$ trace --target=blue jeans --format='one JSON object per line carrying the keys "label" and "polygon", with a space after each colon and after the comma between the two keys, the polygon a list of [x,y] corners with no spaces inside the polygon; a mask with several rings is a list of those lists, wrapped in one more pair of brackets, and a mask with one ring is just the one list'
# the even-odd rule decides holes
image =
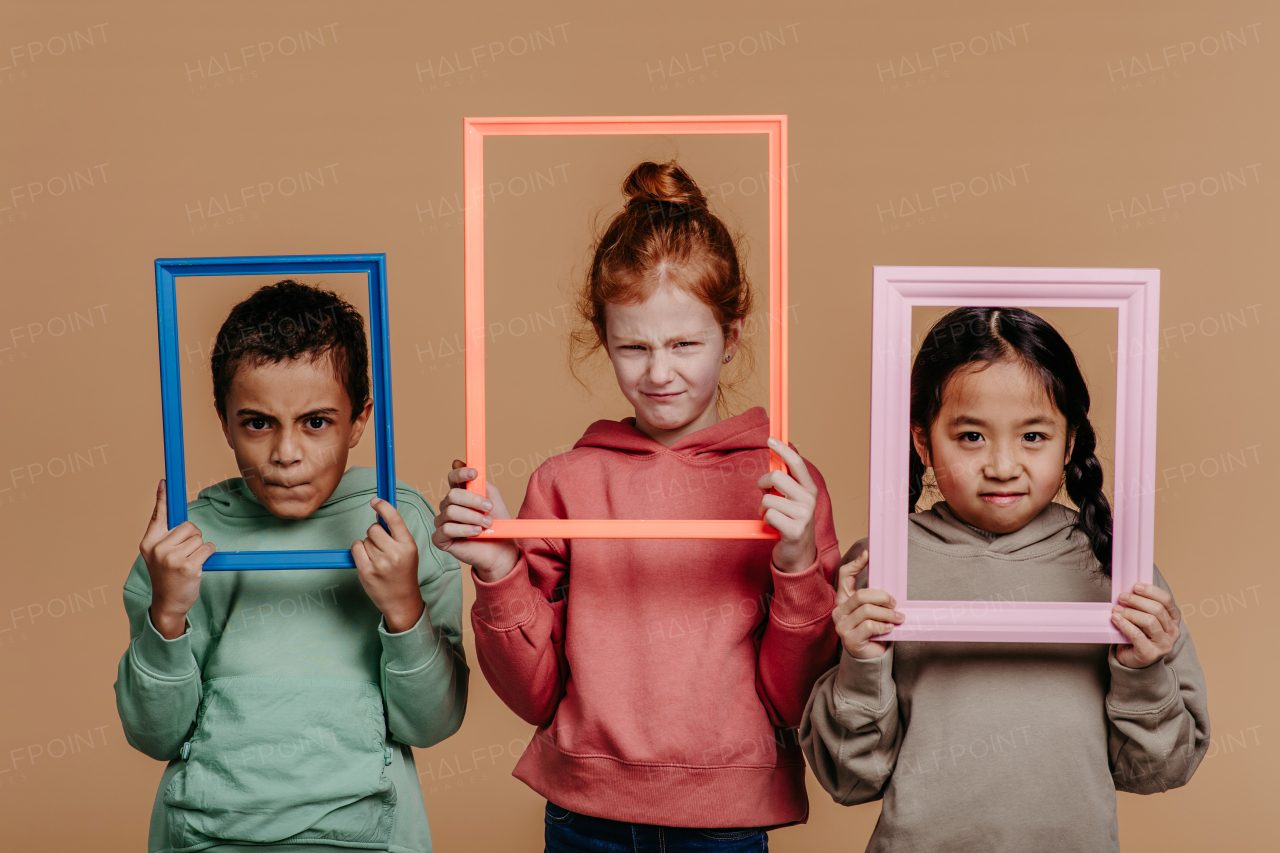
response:
{"label": "blue jeans", "polygon": [[548,802],[545,812],[545,853],[662,853],[702,853],[707,850],[722,853],[768,853],[768,833],[762,828],[700,829],[626,823],[579,814]]}

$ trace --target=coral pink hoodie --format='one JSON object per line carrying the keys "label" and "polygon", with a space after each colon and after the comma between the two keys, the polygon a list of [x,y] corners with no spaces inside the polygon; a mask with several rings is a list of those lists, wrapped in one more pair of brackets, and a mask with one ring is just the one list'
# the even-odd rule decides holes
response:
{"label": "coral pink hoodie", "polygon": [[[799,573],[784,574],[771,564],[772,540],[521,540],[522,558],[514,570],[493,584],[475,578],[477,596],[472,612],[480,666],[496,693],[521,717],[539,728],[513,773],[540,794],[564,808],[598,817],[638,823],[705,828],[779,825],[804,821],[808,815],[803,758],[795,733],[813,683],[836,662],[837,640],[830,617],[834,601],[832,578],[840,558],[828,494],[819,471],[808,465],[819,492],[816,514],[817,562]],[[633,419],[595,422],[570,452],[550,459],[532,475],[520,517],[540,518],[757,519],[761,493],[755,483],[768,467],[768,418],[758,407],[687,436],[668,449],[636,429]]]}

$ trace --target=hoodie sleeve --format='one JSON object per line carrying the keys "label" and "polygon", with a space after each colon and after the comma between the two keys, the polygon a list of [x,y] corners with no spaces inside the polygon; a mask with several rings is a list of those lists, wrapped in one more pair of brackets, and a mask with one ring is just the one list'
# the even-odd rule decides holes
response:
{"label": "hoodie sleeve", "polygon": [[802,750],[818,781],[838,804],[853,805],[879,799],[894,770],[903,735],[893,671],[893,650],[891,645],[878,659],[860,660],[842,652],[838,665],[823,675],[815,686],[805,709],[799,732]]}
{"label": "hoodie sleeve", "polygon": [[135,561],[123,592],[125,610],[130,623],[130,643],[119,663],[115,689],[118,711],[126,738],[130,745],[152,758],[167,761],[178,757],[183,743],[195,725],[201,698],[201,673],[192,648],[192,627],[189,620],[183,635],[173,640],[165,639],[152,625],[148,612],[151,601],[150,577],[140,555]]}
{"label": "hoodie sleeve", "polygon": [[469,673],[462,640],[462,582],[460,565],[453,557],[435,548],[430,539],[434,513],[418,492],[400,489],[397,494],[399,509],[419,548],[419,586],[426,608],[415,626],[398,634],[387,633],[384,619],[378,629],[382,647],[380,679],[390,732],[397,741],[424,749],[447,738],[459,729],[467,706]]}
{"label": "hoodie sleeve", "polygon": [[[865,660],[857,659],[841,651],[838,665],[820,678],[810,695],[799,732],[802,750],[819,783],[841,805],[855,805],[880,798],[894,770],[904,734],[894,674],[894,645],[890,643],[880,658]],[[867,539],[855,543],[841,560],[841,565],[851,561],[867,549]],[[860,589],[867,587],[867,574],[859,573],[855,586]]]}
{"label": "hoodie sleeve", "polygon": [[840,555],[834,527],[830,498],[823,478],[816,468],[806,461],[819,493],[815,513],[817,557],[812,565],[797,573],[784,573],[770,563],[774,592],[760,641],[756,683],[757,692],[775,726],[793,728],[800,725],[807,699],[818,677],[836,662],[838,639],[830,616],[834,606],[834,578]]}
{"label": "hoodie sleeve", "polygon": [[[477,657],[486,679],[503,702],[525,721],[537,726],[549,724],[564,693],[568,670],[564,649],[569,566],[569,545],[565,540],[520,540],[521,556],[515,567],[503,578],[488,584],[472,572],[477,594],[470,616],[476,637]],[[562,517],[555,510],[537,471],[531,476],[520,518],[545,518]]]}
{"label": "hoodie sleeve", "polygon": [[[1143,794],[1156,793],[1186,785],[1211,744],[1205,681],[1188,628],[1183,622],[1180,636],[1169,653],[1161,660],[1141,669],[1133,669],[1118,663],[1113,646],[1108,655],[1111,683],[1105,703],[1109,727],[1108,748],[1116,790]],[[1153,577],[1155,584],[1166,591],[1171,590],[1157,568]]]}

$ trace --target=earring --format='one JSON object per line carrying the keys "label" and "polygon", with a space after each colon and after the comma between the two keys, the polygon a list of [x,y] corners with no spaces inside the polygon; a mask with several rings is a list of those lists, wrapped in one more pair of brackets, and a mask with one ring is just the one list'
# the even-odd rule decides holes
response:
{"label": "earring", "polygon": [[731,361],[732,355],[730,354],[726,354],[724,358],[724,363],[728,363]]}

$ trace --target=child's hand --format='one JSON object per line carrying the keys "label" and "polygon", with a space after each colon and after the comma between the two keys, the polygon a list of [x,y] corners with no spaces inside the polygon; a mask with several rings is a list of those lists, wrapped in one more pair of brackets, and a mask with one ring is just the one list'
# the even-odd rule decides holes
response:
{"label": "child's hand", "polygon": [[869,637],[890,632],[895,624],[901,624],[905,619],[904,614],[892,609],[897,602],[887,591],[871,588],[855,589],[856,577],[869,563],[869,552],[864,550],[857,558],[840,566],[836,591],[836,603],[831,616],[844,648],[851,657],[867,660],[880,657],[888,647],[885,643],[872,641]]}
{"label": "child's hand", "polygon": [[158,485],[156,506],[139,548],[147,568],[152,588],[152,601],[149,611],[152,624],[163,637],[171,640],[180,637],[185,631],[186,616],[198,598],[203,563],[215,550],[214,543],[205,543],[197,526],[187,520],[170,531],[167,521],[166,482],[162,479]]}
{"label": "child's hand", "polygon": [[519,548],[510,540],[473,540],[468,538],[491,526],[494,518],[507,519],[510,515],[497,488],[486,482],[486,496],[481,496],[465,488],[466,483],[476,478],[478,473],[459,460],[454,460],[448,478],[451,489],[441,503],[435,521],[436,530],[432,538],[433,543],[459,560],[472,566],[483,582],[495,582],[508,574],[519,560]]}
{"label": "child's hand", "polygon": [[1113,607],[1112,621],[1131,640],[1131,644],[1118,644],[1115,649],[1116,658],[1123,665],[1130,668],[1144,668],[1160,660],[1169,653],[1181,635],[1181,615],[1170,594],[1154,584],[1139,583],[1134,586],[1132,593],[1119,593],[1117,606]]}
{"label": "child's hand", "polygon": [[[790,474],[782,471],[770,471],[760,478],[758,485],[765,492],[760,507],[760,516],[771,526],[778,530],[782,537],[773,549],[772,560],[780,571],[788,573],[801,572],[817,560],[815,525],[814,516],[818,491],[805,462],[795,450],[771,437],[768,441],[769,447],[781,457],[790,470]],[[776,490],[780,494],[769,494],[770,489]]]}
{"label": "child's hand", "polygon": [[375,520],[367,532],[367,538],[353,543],[351,551],[360,581],[369,597],[383,614],[388,633],[401,633],[413,627],[421,616],[425,605],[418,584],[418,549],[414,539],[397,510],[381,497],[370,501],[375,512],[385,520],[390,532]]}

